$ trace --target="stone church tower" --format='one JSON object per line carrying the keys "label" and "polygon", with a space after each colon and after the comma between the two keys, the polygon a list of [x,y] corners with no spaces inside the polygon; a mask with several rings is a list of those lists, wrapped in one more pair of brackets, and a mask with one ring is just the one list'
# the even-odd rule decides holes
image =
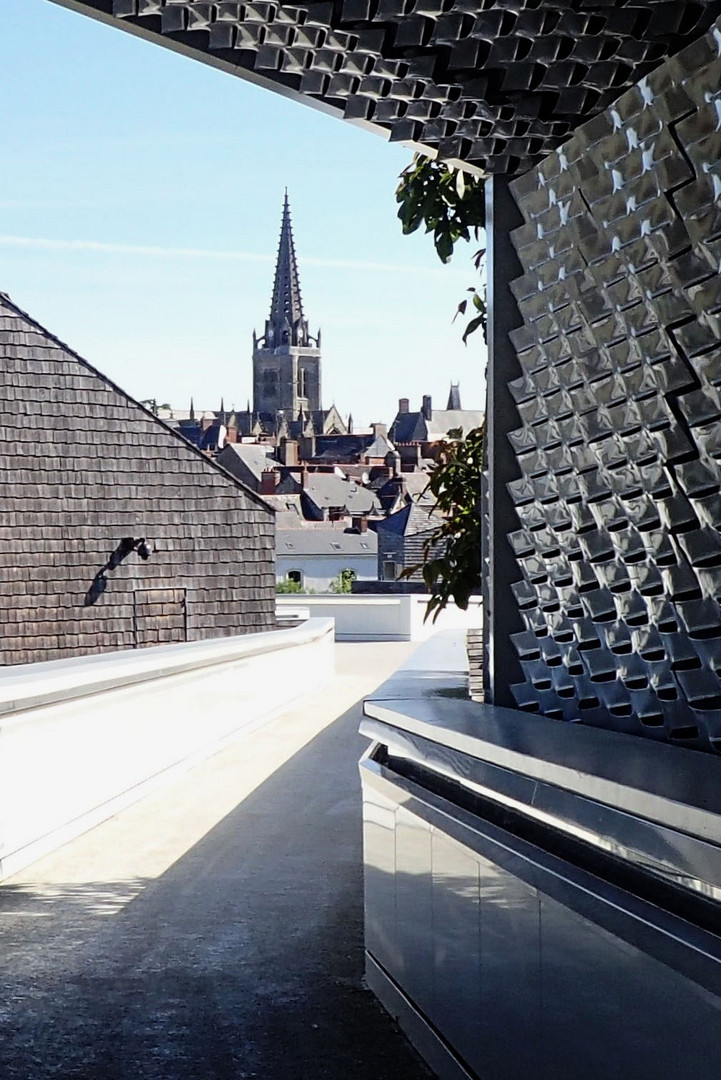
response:
{"label": "stone church tower", "polygon": [[321,411],[321,367],[320,334],[311,338],[303,311],[298,270],[294,246],[288,198],[286,190],[270,314],[265,323],[265,333],[260,338],[253,334],[253,411],[256,416],[283,413],[287,420],[292,422]]}

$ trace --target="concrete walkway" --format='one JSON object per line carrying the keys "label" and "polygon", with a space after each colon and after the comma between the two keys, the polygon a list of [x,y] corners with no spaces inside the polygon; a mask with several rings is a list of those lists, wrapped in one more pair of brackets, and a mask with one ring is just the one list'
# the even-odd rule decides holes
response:
{"label": "concrete walkway", "polygon": [[403,661],[413,647],[403,644],[338,645],[338,673],[330,688],[239,741],[154,794],[0,886],[0,1077],[4,1080],[234,1080],[252,1077],[271,1080],[423,1080],[430,1075],[362,984],[362,886],[360,793],[356,761],[367,744],[356,733],[360,715],[358,701]]}

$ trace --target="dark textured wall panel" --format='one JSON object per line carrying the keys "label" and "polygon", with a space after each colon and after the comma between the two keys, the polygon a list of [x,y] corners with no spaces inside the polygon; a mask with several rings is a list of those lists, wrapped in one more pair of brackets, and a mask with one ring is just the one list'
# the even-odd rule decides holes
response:
{"label": "dark textured wall panel", "polygon": [[288,95],[311,102],[346,119],[486,171],[509,175],[527,168],[568,137],[580,121],[601,112],[631,84],[704,31],[721,12],[719,0],[381,0],[299,0],[291,5],[272,0],[240,3],[232,0],[56,0],[167,44]]}
{"label": "dark textured wall panel", "polygon": [[520,525],[511,538],[520,569],[515,594],[527,628],[515,641],[526,679],[514,692],[519,705],[561,719],[584,721],[700,747],[721,749],[721,154],[721,31],[718,26],[641,82],[512,187],[526,223],[512,236],[526,274],[512,285],[525,323],[513,336],[524,375],[512,384],[520,425],[510,438],[522,475],[510,486]]}
{"label": "dark textured wall panel", "polygon": [[[174,640],[192,640],[274,628],[274,516],[271,510],[72,353],[0,295],[0,379],[4,406],[0,421],[0,592],[3,598],[0,664],[21,663]],[[83,602],[96,574],[124,537],[145,537],[155,550],[145,562],[134,551],[107,575],[107,586],[92,605]]]}

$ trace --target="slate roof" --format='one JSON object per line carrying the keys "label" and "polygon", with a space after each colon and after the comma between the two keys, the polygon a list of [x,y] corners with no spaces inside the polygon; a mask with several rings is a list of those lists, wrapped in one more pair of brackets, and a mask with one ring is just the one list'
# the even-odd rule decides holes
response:
{"label": "slate roof", "polygon": [[[0,393],[6,405],[0,420],[0,587],[4,602],[0,631],[0,664],[24,663],[173,640],[190,640],[274,628],[274,514],[265,502],[0,294]],[[139,538],[146,540],[146,556],[139,557]]]}
{"label": "slate roof", "polygon": [[371,432],[356,433],[339,435],[317,435],[315,445],[315,458],[330,462],[347,463],[355,463],[363,456],[368,453],[368,449],[375,440]]}
{"label": "slate roof", "polygon": [[390,437],[397,443],[427,442],[436,441],[446,437],[449,431],[460,428],[465,434],[484,423],[484,413],[480,410],[441,410],[433,409],[431,419],[427,419],[422,411],[415,412],[399,413],[394,420],[389,433]]}
{"label": "slate roof", "polygon": [[350,514],[368,514],[380,512],[380,504],[372,492],[353,481],[349,481],[329,473],[310,473],[303,492],[307,499],[321,510],[343,508]]}
{"label": "slate roof", "polygon": [[580,123],[599,115],[622,93],[708,29],[721,12],[721,2],[638,0],[433,0],[411,6],[400,0],[346,0],[335,4],[298,0],[290,7],[273,0],[261,4],[199,3],[188,0],[59,0],[75,10],[83,10],[283,93],[400,141],[410,142],[444,158],[466,162],[482,171],[511,174],[524,171],[560,145]]}
{"label": "slate roof", "polygon": [[366,556],[375,558],[377,554],[378,539],[376,533],[369,530],[364,533],[327,529],[297,529],[293,530],[278,530],[276,537],[276,553],[278,557],[339,556]]}
{"label": "slate roof", "polygon": [[417,471],[402,474],[405,481],[406,489],[408,493],[413,499],[417,500],[421,498],[427,499],[428,498],[432,499],[432,496],[426,494],[430,477],[430,471]]}
{"label": "slate roof", "polygon": [[376,436],[371,443],[363,452],[363,456],[369,458],[384,459],[387,454],[395,452],[395,447],[391,441],[385,436],[381,434]]}
{"label": "slate roof", "polygon": [[272,456],[272,448],[253,444],[227,443],[224,448],[221,455],[221,462],[229,471],[235,475],[232,462],[232,458],[237,458],[259,484],[261,482],[263,471],[278,464]]}
{"label": "slate roof", "polygon": [[426,499],[416,499],[404,508],[377,524],[378,531],[389,531],[406,537],[434,529],[442,523],[442,515],[436,510],[434,501]]}
{"label": "slate roof", "polygon": [[434,410],[430,420],[426,420],[427,440],[432,441],[445,437],[450,430],[461,429],[464,434],[482,425],[485,413],[481,410]]}
{"label": "slate roof", "polygon": [[308,524],[303,517],[300,495],[287,494],[261,495],[261,497],[266,504],[276,512],[276,529],[283,529],[304,527]]}
{"label": "slate roof", "polygon": [[451,383],[448,400],[446,408],[448,410],[461,410],[462,408],[459,385],[458,383]]}

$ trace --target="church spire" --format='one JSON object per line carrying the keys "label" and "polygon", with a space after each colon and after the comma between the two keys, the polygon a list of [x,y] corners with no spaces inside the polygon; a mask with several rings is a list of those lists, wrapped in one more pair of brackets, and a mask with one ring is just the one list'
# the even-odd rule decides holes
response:
{"label": "church spire", "polygon": [[286,187],[283,208],[281,228],[270,313],[266,326],[265,341],[266,347],[275,348],[282,345],[306,347],[311,344],[306,320],[303,313],[298,269],[294,245],[287,188]]}
{"label": "church spire", "polygon": [[462,410],[459,385],[460,384],[451,382],[450,390],[448,399],[447,410]]}

